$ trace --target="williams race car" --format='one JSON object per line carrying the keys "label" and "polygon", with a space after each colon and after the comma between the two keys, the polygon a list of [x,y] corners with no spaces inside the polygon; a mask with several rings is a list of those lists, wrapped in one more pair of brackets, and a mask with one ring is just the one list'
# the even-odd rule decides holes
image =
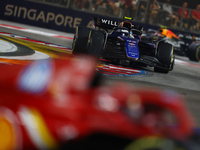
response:
{"label": "williams race car", "polygon": [[74,36],[72,48],[72,53],[75,54],[80,53],[84,53],[96,55],[110,60],[113,62],[122,61],[128,62],[130,66],[138,65],[145,66],[149,66],[154,67],[155,72],[167,73],[173,69],[175,57],[173,51],[173,46],[165,41],[158,42],[155,44],[141,41],[140,37],[142,34],[143,27],[132,24],[129,20],[132,18],[124,17],[125,21],[120,22],[96,17],[93,18],[94,26],[94,30],[86,27],[78,27]]}

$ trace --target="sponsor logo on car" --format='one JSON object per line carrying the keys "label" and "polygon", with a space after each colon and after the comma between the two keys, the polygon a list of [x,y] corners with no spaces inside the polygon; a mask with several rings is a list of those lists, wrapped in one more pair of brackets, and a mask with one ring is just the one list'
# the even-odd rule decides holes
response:
{"label": "sponsor logo on car", "polygon": [[47,87],[52,76],[53,69],[52,62],[48,60],[41,60],[43,61],[38,61],[33,63],[26,68],[26,69],[22,71],[20,78],[18,80],[18,85],[21,90],[24,91],[31,93],[42,93]]}
{"label": "sponsor logo on car", "polygon": [[104,24],[110,25],[113,26],[117,26],[118,22],[116,21],[114,21],[106,19],[101,19],[101,23]]}
{"label": "sponsor logo on car", "polygon": [[136,41],[132,40],[127,40],[128,42],[133,43],[138,43]]}

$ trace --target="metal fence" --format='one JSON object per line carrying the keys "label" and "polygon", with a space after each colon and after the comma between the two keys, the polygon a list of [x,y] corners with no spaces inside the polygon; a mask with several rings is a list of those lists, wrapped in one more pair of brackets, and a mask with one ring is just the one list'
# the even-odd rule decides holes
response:
{"label": "metal fence", "polygon": [[[108,16],[120,18],[124,16],[132,17],[135,21],[142,22],[149,24],[158,25],[158,26],[163,25],[172,28],[181,30],[185,30],[191,32],[200,33],[200,30],[198,26],[199,22],[194,19],[193,20],[191,15],[194,10],[186,7],[180,7],[172,5],[166,7],[165,3],[156,2],[156,0],[132,0],[132,3],[130,4],[123,3],[121,0],[114,0],[116,1],[109,0],[105,1],[97,0],[32,0],[30,1],[34,1],[56,5],[72,9],[76,9],[81,11],[85,11],[93,13],[102,14]],[[199,12],[200,14],[200,9]],[[169,11],[171,12],[166,12]]]}

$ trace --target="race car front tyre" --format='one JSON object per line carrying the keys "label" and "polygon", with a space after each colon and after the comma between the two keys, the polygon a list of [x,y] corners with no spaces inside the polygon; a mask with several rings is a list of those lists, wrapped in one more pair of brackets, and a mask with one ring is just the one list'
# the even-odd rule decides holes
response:
{"label": "race car front tyre", "polygon": [[80,27],[82,26],[76,28],[76,33],[75,31],[72,47],[72,54],[76,54],[80,53],[87,54],[87,45],[88,39],[91,29],[86,27]]}
{"label": "race car front tyre", "polygon": [[163,41],[159,43],[157,49],[156,57],[163,66],[165,68],[155,67],[154,66],[154,71],[157,72],[163,73],[167,73],[173,69],[174,63],[174,57],[173,46],[171,44],[167,43],[166,43]]}
{"label": "race car front tyre", "polygon": [[200,44],[198,43],[192,43],[189,47],[187,53],[188,58],[192,61],[194,61],[198,62],[200,58],[200,51],[199,53],[200,48]]}
{"label": "race car front tyre", "polygon": [[104,31],[96,30],[91,30],[90,33],[88,40],[87,51],[89,54],[99,55],[103,54],[102,53],[103,48],[104,50],[106,38],[106,33],[102,32]]}

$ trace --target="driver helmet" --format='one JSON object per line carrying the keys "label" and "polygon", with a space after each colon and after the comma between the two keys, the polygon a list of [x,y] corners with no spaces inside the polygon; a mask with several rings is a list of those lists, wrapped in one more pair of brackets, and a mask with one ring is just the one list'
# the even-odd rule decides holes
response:
{"label": "driver helmet", "polygon": [[120,27],[125,27],[129,29],[133,28],[132,27],[132,23],[131,23],[127,21],[124,21],[120,23]]}

